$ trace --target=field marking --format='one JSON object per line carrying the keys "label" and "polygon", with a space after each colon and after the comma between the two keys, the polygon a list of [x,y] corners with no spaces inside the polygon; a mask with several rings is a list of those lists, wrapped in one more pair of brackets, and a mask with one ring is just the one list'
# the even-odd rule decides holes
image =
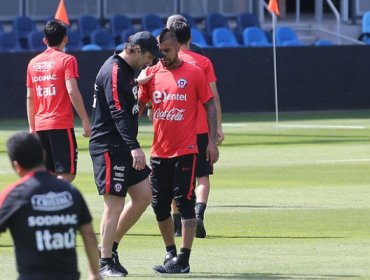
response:
{"label": "field marking", "polygon": [[319,129],[353,129],[357,130],[362,129],[366,129],[366,127],[364,126],[357,126],[333,125],[278,125],[278,128],[299,128],[310,129],[314,128]]}
{"label": "field marking", "polygon": [[362,159],[345,159],[321,160],[317,160],[297,161],[282,161],[276,163],[279,165],[311,165],[330,164],[338,164],[353,163],[366,162],[370,162],[370,160],[369,158],[366,158]]}
{"label": "field marking", "polygon": [[[246,162],[245,161],[245,166],[246,168],[251,167],[283,167],[313,165],[313,166],[317,165],[340,164],[355,164],[363,162],[364,163],[370,163],[370,158],[363,158],[361,159],[334,159],[302,160],[280,161],[279,160],[266,162],[265,160],[260,161]],[[234,164],[235,163],[225,162],[220,163],[220,165],[229,167],[233,167],[240,166],[240,163]]]}
{"label": "field marking", "polygon": [[244,127],[248,125],[241,123],[240,123],[222,123],[222,126],[229,127]]}

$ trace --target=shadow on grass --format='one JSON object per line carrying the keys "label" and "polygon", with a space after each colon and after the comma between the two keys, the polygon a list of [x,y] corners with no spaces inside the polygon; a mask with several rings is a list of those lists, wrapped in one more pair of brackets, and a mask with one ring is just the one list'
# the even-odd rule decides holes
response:
{"label": "shadow on grass", "polygon": [[[343,239],[347,237],[333,236],[261,236],[239,235],[207,235],[207,239]],[[146,237],[156,237],[160,238],[162,234],[147,234],[133,233],[129,233],[125,235],[127,236]],[[0,249],[2,247],[12,247],[12,245],[0,245]],[[98,238],[100,236],[100,232],[95,232],[95,234]]]}
{"label": "shadow on grass", "polygon": [[10,248],[15,246],[12,244],[0,244],[0,248]]}
{"label": "shadow on grass", "polygon": [[341,279],[359,277],[354,275],[336,275],[324,274],[320,275],[320,274],[316,275],[312,274],[286,274],[264,273],[223,273],[205,272],[200,273],[191,273],[188,275],[177,275],[175,276],[171,275],[171,278],[176,279],[184,278],[193,279],[232,279],[236,280],[241,279],[253,279],[257,280],[264,279],[268,280],[279,279]]}
{"label": "shadow on grass", "polygon": [[[354,275],[345,275],[323,274],[289,274],[267,273],[219,273],[209,272],[195,273],[191,272],[190,274],[184,274],[156,275],[155,279],[231,279],[236,280],[243,279],[260,280],[289,279],[340,279],[357,278],[360,276]],[[154,278],[153,275],[149,275],[130,275],[142,278]]]}

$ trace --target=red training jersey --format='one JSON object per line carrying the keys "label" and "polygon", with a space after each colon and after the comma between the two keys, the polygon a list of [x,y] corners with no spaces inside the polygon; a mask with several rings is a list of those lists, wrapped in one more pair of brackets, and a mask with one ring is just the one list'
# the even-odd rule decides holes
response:
{"label": "red training jersey", "polygon": [[78,72],[77,62],[74,56],[65,53],[57,49],[50,48],[46,50],[32,59],[28,65],[27,72],[27,87],[32,89],[33,95],[35,114],[35,130],[38,131],[54,129],[64,129],[73,128],[73,113],[72,106],[65,82],[66,80],[79,77]]}
{"label": "red training jersey", "polygon": [[[207,57],[191,51],[187,50],[180,50],[178,54],[179,54],[180,59],[184,60],[184,61],[197,66],[203,71],[206,77],[208,84],[217,81],[215,74],[212,62]],[[207,114],[203,104],[199,103],[198,107],[197,128],[197,134],[208,133],[209,130],[207,118]]]}
{"label": "red training jersey", "polygon": [[205,78],[203,71],[199,68],[183,61],[181,66],[175,69],[167,70],[160,62],[146,70],[148,75],[154,72],[154,76],[147,84],[140,86],[139,97],[140,101],[145,102],[151,101],[153,109],[153,117],[154,137],[151,152],[151,156],[155,157],[168,158],[177,157],[182,155],[198,153],[196,138],[196,132],[197,110],[199,102],[203,104],[207,102],[213,97]]}

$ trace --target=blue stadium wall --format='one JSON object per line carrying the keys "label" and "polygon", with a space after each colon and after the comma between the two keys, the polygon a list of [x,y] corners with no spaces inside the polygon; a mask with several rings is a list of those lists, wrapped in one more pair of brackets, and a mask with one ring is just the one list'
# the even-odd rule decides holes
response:
{"label": "blue stadium wall", "polygon": [[[343,46],[313,47],[285,47],[277,49],[278,89],[279,111],[344,110],[370,109],[370,46]],[[243,48],[221,49],[212,48],[204,50],[206,54],[214,63],[222,105],[224,112],[274,112],[274,93],[273,58],[271,48]],[[2,53],[0,57],[1,66],[0,73],[1,104],[0,118],[26,118],[26,90],[25,86],[26,74],[26,69],[28,62],[35,54],[29,53],[20,53],[6,54]],[[80,76],[79,86],[90,114],[91,109],[94,79],[101,65],[112,52],[78,52],[74,54],[78,59]]]}

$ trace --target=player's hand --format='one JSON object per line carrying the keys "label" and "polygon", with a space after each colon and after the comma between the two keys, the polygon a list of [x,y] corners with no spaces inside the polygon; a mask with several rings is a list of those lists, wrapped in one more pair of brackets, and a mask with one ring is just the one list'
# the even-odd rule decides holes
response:
{"label": "player's hand", "polygon": [[145,168],[146,164],[145,154],[144,153],[141,148],[137,148],[139,149],[132,150],[131,153],[133,160],[133,165],[132,165],[134,169],[138,170],[142,170]]}
{"label": "player's hand", "polygon": [[217,131],[217,145],[221,145],[224,140],[224,134],[222,130],[222,128],[218,128]]}
{"label": "player's hand", "polygon": [[206,152],[206,157],[207,161],[208,161],[212,164],[213,164],[218,161],[219,155],[219,153],[217,145],[211,141],[209,141]]}
{"label": "player's hand", "polygon": [[144,71],[143,69],[139,75],[136,80],[138,84],[138,85],[142,85],[147,83],[147,82],[151,80],[154,75],[153,73],[149,75],[146,74],[146,70],[144,68]]}
{"label": "player's hand", "polygon": [[91,133],[92,129],[89,121],[84,121],[82,122],[83,130],[83,136],[86,137],[90,137],[91,135]]}

